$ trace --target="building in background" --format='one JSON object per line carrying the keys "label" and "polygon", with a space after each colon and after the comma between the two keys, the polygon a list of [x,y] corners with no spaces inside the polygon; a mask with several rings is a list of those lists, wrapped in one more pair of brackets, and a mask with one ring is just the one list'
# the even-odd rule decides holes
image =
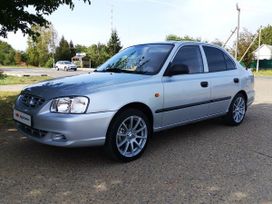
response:
{"label": "building in background", "polygon": [[72,57],[71,61],[79,67],[84,68],[91,68],[91,59],[85,54],[87,53],[75,53],[77,54],[73,57]]}
{"label": "building in background", "polygon": [[263,44],[257,49],[253,52],[254,57],[255,61],[252,63],[250,67],[256,67],[256,62],[258,58],[259,60],[259,65],[260,69],[272,69],[272,45]]}

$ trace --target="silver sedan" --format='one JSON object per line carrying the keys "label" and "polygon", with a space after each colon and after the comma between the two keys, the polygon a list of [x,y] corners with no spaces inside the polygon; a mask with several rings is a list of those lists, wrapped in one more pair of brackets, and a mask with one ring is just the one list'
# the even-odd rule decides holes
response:
{"label": "silver sedan", "polygon": [[14,118],[17,124],[18,130],[31,139],[44,144],[65,147],[104,145],[111,156],[123,161],[131,161],[141,156],[146,148],[152,133],[177,126],[216,117],[223,116],[226,122],[231,125],[237,125],[241,124],[245,116],[248,106],[252,104],[254,99],[254,78],[250,70],[245,69],[222,48],[210,44],[193,42],[166,42],[160,43],[141,44],[129,47],[125,49],[111,58],[92,73],[40,82],[24,89],[17,99],[14,109]]}

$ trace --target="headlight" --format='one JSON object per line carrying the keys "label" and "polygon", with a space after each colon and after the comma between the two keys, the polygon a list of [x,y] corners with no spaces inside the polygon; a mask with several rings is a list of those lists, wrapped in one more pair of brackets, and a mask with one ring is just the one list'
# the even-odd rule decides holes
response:
{"label": "headlight", "polygon": [[50,110],[51,112],[64,113],[85,113],[87,109],[89,100],[87,97],[81,96],[79,97],[65,97],[61,98],[53,99]]}

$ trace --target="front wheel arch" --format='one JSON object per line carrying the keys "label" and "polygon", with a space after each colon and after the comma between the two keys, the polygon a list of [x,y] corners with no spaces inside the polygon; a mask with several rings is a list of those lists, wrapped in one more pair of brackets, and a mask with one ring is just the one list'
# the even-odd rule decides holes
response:
{"label": "front wheel arch", "polygon": [[[115,114],[111,120],[111,121],[108,127],[109,128],[112,123],[120,113],[129,109],[134,109],[138,110],[142,112],[147,116],[152,127],[152,132],[153,130],[154,117],[152,112],[150,108],[146,104],[139,102],[133,102],[128,104],[127,104],[121,107]],[[107,131],[108,133],[108,130]]]}
{"label": "front wheel arch", "polygon": [[[107,152],[109,156],[120,161],[127,162],[134,160],[138,158],[142,155],[145,150],[151,135],[152,135],[152,127],[150,122],[147,116],[142,110],[131,108],[127,108],[120,111],[112,118],[112,120],[109,125],[106,136],[106,140],[104,146],[106,152]],[[118,146],[117,141],[118,134],[117,133],[120,126],[125,122],[121,122],[126,118],[130,118],[132,116],[140,117],[145,122],[146,134],[145,132],[146,136],[145,142],[143,147],[141,147],[141,150],[134,155],[128,156],[130,155],[124,155],[120,150]],[[132,144],[133,142],[134,141],[129,141],[129,138],[125,138],[126,142]],[[127,137],[131,137],[129,136],[124,136]],[[133,145],[131,146],[133,149]],[[122,133],[125,134],[127,133]],[[134,139],[133,137],[132,140]]]}

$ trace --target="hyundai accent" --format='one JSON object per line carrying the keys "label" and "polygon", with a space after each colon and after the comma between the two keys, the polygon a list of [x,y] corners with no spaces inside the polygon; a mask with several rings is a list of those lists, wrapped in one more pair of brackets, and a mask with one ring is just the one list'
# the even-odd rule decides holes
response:
{"label": "hyundai accent", "polygon": [[122,161],[131,161],[141,156],[146,148],[152,134],[159,131],[181,125],[216,117],[223,117],[228,124],[235,126],[241,124],[245,116],[247,109],[254,101],[254,78],[251,72],[240,65],[233,57],[220,47],[200,42],[164,42],[137,45],[126,48],[111,58],[91,73],[45,81],[29,86],[23,90],[16,101],[13,114],[19,131],[31,139],[44,144],[65,147],[97,146],[104,145],[109,154]]}

